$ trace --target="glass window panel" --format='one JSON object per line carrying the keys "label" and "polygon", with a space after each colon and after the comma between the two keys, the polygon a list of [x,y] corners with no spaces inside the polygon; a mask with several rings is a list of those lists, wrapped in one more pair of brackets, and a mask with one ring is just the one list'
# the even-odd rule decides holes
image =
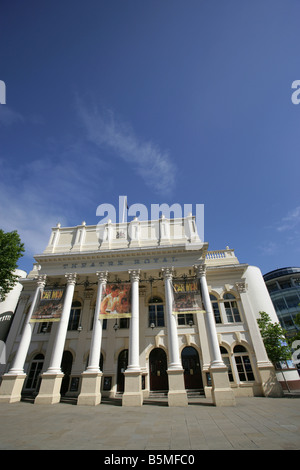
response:
{"label": "glass window panel", "polygon": [[235,300],[235,298],[232,294],[228,293],[224,294],[223,298],[229,300],[227,299],[231,299]]}
{"label": "glass window panel", "polygon": [[288,295],[290,296],[285,296],[285,300],[289,308],[293,308],[298,307],[298,305],[300,301],[299,297],[296,295]]}

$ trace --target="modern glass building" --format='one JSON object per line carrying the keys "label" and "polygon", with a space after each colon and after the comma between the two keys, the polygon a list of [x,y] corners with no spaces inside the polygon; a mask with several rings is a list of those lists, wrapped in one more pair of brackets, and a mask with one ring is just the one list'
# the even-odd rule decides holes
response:
{"label": "modern glass building", "polygon": [[300,313],[300,267],[286,267],[269,272],[263,276],[268,290],[276,311],[280,324],[287,332],[287,336],[291,337],[295,335],[300,328],[295,323],[295,318],[298,312]]}

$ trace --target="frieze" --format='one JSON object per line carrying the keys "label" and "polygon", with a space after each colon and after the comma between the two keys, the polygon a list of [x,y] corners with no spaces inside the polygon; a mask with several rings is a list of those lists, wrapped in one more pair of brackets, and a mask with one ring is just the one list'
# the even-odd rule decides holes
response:
{"label": "frieze", "polygon": [[116,268],[124,266],[141,266],[145,267],[151,264],[158,265],[162,266],[162,263],[175,263],[179,261],[177,257],[171,256],[173,257],[152,257],[140,259],[139,258],[135,259],[127,260],[119,259],[115,260],[99,261],[95,260],[95,261],[82,262],[72,263],[66,263],[61,265],[63,270],[75,269],[96,268],[105,268],[114,267]]}

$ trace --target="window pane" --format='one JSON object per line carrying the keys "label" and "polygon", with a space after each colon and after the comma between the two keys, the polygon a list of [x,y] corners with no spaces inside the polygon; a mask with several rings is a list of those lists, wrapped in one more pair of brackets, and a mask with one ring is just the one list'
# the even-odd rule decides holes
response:
{"label": "window pane", "polygon": [[157,326],[164,326],[164,312],[162,311],[159,312],[158,310],[157,315]]}
{"label": "window pane", "polygon": [[81,308],[72,308],[70,314],[68,326],[68,330],[74,331],[75,329],[76,331],[79,325],[79,322],[81,310]]}
{"label": "window pane", "polygon": [[300,301],[297,295],[291,295],[289,296],[285,296],[285,299],[287,304],[289,308],[292,308],[297,307]]}
{"label": "window pane", "polygon": [[225,308],[227,320],[229,322],[234,322],[232,313],[231,309],[230,304],[229,302],[225,302]]}
{"label": "window pane", "polygon": [[223,298],[228,300],[229,299],[233,299],[234,301],[235,297],[231,294],[229,293],[225,293],[227,294],[224,294]]}
{"label": "window pane", "polygon": [[233,306],[233,313],[235,322],[240,322],[241,320],[238,308],[237,307],[236,302],[234,302],[235,306]]}
{"label": "window pane", "polygon": [[218,325],[218,323],[222,323],[221,318],[221,317],[218,304],[217,302],[212,302],[213,311],[214,313],[215,321]]}
{"label": "window pane", "polygon": [[155,325],[155,312],[151,311],[150,310],[149,308],[149,328],[153,322]]}

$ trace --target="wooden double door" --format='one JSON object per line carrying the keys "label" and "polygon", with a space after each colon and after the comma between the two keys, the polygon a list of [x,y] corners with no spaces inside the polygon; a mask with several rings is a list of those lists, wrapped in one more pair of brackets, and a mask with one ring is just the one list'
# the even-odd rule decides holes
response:
{"label": "wooden double door", "polygon": [[188,346],[183,349],[181,354],[182,364],[184,370],[184,374],[185,388],[188,389],[202,389],[203,387],[202,376],[200,364],[199,355],[196,349],[190,346]]}
{"label": "wooden double door", "polygon": [[[167,362],[167,357],[165,351],[160,348],[156,348],[151,351],[149,358],[150,380],[150,391],[166,391],[170,388],[168,387]],[[184,375],[185,389],[202,389],[203,387],[202,376],[200,364],[199,355],[196,349],[190,346],[186,346],[182,351],[181,356],[182,364],[184,371]]]}
{"label": "wooden double door", "polygon": [[167,391],[169,387],[168,386],[167,363],[167,358],[166,354],[164,350],[160,348],[156,348],[151,351],[149,358],[150,382],[150,391]]}

